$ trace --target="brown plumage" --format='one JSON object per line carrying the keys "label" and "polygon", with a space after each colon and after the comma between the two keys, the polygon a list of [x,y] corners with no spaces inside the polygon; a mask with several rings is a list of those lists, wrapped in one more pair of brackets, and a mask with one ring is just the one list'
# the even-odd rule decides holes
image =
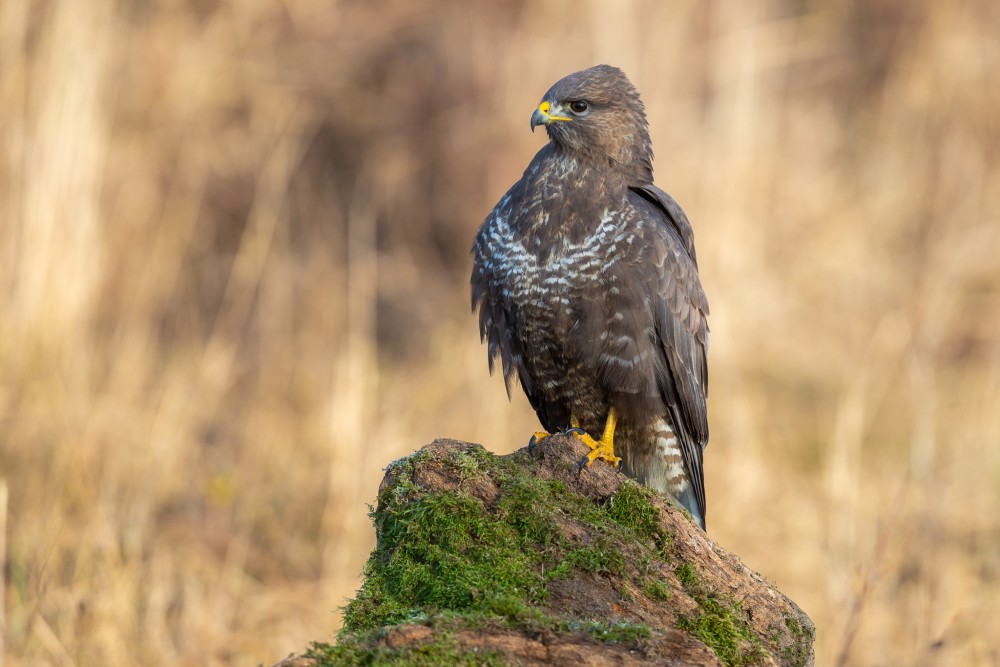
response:
{"label": "brown plumage", "polygon": [[613,446],[625,473],[657,489],[673,494],[704,527],[706,511],[701,454],[708,441],[707,396],[708,303],[699,281],[691,227],[679,204],[652,183],[652,150],[643,106],[634,87],[618,68],[602,65],[564,77],[547,92],[531,120],[532,128],[544,123],[550,139],[483,223],[473,244],[472,303],[479,310],[481,335],[487,341],[491,373],[495,359],[500,357],[508,392],[516,375],[546,431],[562,431],[576,423],[595,439],[600,437],[610,414],[618,417]]}

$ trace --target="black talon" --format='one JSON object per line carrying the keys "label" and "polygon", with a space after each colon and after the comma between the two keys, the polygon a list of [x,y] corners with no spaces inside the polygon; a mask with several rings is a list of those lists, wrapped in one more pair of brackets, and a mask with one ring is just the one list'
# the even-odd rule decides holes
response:
{"label": "black talon", "polygon": [[529,454],[532,453],[537,443],[537,439],[535,435],[532,435],[527,446],[528,452]]}
{"label": "black talon", "polygon": [[563,430],[563,435],[570,435],[574,434],[583,435],[586,433],[582,428],[578,427],[572,427],[564,431]]}
{"label": "black talon", "polygon": [[578,474],[582,474],[582,472],[587,466],[588,460],[589,460],[587,456],[584,456],[578,464]]}

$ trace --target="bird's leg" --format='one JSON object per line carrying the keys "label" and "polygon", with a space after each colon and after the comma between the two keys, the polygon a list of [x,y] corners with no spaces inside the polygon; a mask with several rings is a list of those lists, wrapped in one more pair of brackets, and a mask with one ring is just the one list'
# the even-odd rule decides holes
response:
{"label": "bird's leg", "polygon": [[[610,463],[616,470],[620,470],[622,466],[622,459],[614,454],[613,440],[616,427],[617,419],[614,409],[610,407],[603,434],[599,441],[593,439],[581,426],[576,416],[571,416],[571,427],[562,432],[563,435],[572,435],[592,450],[580,461],[579,466],[581,470],[585,467],[589,467],[595,459],[601,459]],[[538,431],[533,434],[528,443],[529,453],[542,440],[553,434],[543,431]]]}
{"label": "bird's leg", "polygon": [[603,434],[600,441],[595,441],[591,436],[581,429],[575,416],[572,420],[573,428],[567,431],[592,450],[579,462],[580,469],[588,467],[597,459],[602,459],[608,462],[618,470],[622,468],[622,459],[614,454],[613,442],[617,419],[614,408],[610,408],[607,418]]}

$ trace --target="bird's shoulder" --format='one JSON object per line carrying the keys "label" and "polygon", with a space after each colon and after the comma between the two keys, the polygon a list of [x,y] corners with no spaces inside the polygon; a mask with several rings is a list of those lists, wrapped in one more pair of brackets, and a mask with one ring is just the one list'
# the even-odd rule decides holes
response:
{"label": "bird's shoulder", "polygon": [[695,248],[693,229],[684,211],[673,197],[652,183],[629,186],[628,195],[630,203],[640,215],[653,223],[649,227],[650,233],[660,238],[666,248],[671,249],[680,259],[689,260],[696,270],[697,260]]}

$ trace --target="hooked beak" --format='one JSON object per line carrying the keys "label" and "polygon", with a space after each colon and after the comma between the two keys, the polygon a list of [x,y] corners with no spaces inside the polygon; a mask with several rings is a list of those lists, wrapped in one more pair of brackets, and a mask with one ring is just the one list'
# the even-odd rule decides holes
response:
{"label": "hooked beak", "polygon": [[534,132],[535,126],[546,124],[546,116],[542,113],[540,109],[536,109],[531,116],[530,125],[532,132]]}
{"label": "hooked beak", "polygon": [[573,121],[571,117],[561,115],[562,108],[558,106],[554,108],[550,102],[546,100],[541,103],[532,114],[530,124],[532,132],[537,125],[547,125],[552,122],[557,121]]}

